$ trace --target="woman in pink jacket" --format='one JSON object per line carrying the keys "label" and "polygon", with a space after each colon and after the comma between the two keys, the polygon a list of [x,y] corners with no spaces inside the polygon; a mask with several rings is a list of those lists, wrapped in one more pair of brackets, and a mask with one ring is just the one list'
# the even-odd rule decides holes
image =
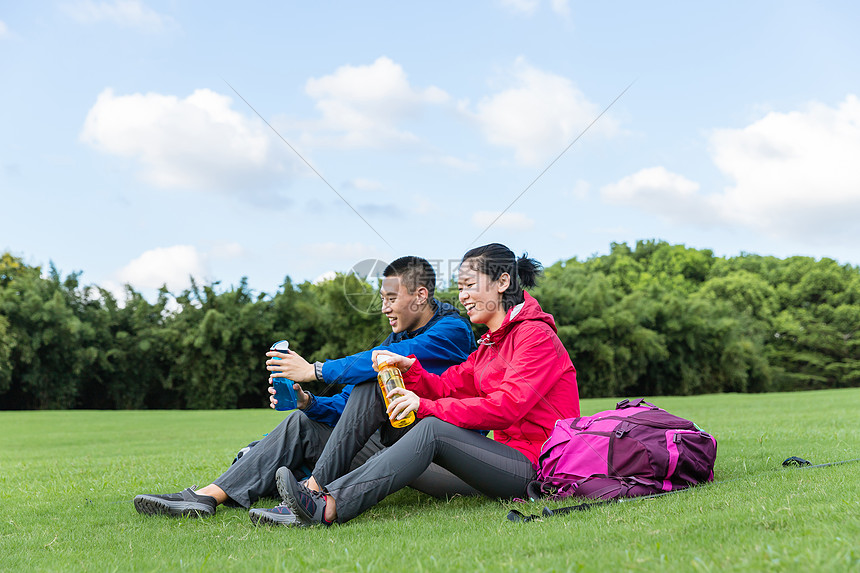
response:
{"label": "woman in pink jacket", "polygon": [[[319,493],[296,481],[291,472],[278,470],[276,478],[278,489],[300,526],[348,521],[415,479],[434,461],[482,493],[493,498],[525,497],[527,485],[536,478],[537,457],[556,420],[580,415],[575,370],[556,332],[555,322],[523,288],[533,287],[541,266],[531,258],[518,258],[504,245],[492,244],[467,251],[460,265],[458,283],[459,297],[472,323],[487,325],[488,330],[466,362],[437,375],[427,372],[415,358],[390,354],[390,362],[402,369],[406,389],[395,389],[388,395],[393,398],[388,413],[391,420],[403,418],[413,411],[419,420],[401,439],[359,468],[323,486]],[[493,430],[492,441],[472,429]]]}

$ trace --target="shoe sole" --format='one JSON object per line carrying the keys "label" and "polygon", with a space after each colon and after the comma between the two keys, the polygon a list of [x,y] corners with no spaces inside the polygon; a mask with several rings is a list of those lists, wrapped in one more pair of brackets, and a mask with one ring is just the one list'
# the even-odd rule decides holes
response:
{"label": "shoe sole", "polygon": [[291,471],[285,467],[281,467],[276,472],[275,478],[277,490],[283,501],[297,519],[296,525],[307,527],[317,525],[311,518],[306,517],[304,510],[300,506],[292,495],[289,485],[289,478],[285,473]]}
{"label": "shoe sole", "polygon": [[263,511],[256,511],[252,510],[248,512],[250,519],[254,526],[291,526],[293,525],[302,526],[298,520],[288,522],[279,520],[275,518],[267,512]]}
{"label": "shoe sole", "polygon": [[154,496],[143,495],[139,495],[134,498],[134,505],[136,510],[143,515],[165,515],[175,517],[208,517],[214,514],[209,507],[199,503],[193,502],[167,501]]}

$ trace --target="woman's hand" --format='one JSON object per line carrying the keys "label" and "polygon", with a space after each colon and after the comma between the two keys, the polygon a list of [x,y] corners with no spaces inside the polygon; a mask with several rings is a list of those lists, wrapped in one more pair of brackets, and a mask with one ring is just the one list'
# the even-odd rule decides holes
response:
{"label": "woman's hand", "polygon": [[390,421],[402,420],[411,412],[417,412],[420,404],[420,399],[417,394],[404,388],[396,387],[389,392],[387,396],[390,402],[387,411]]}
{"label": "woman's hand", "polygon": [[414,358],[410,358],[399,355],[386,350],[374,350],[372,353],[372,363],[374,371],[379,371],[377,364],[378,356],[383,355],[388,357],[388,363],[399,368],[401,372],[406,372],[414,363],[416,359]]}
{"label": "woman's hand", "polygon": [[266,362],[267,370],[273,373],[270,376],[287,378],[295,382],[310,382],[316,380],[314,365],[309,363],[294,351],[290,351],[286,353],[271,350],[265,354],[270,357]]}

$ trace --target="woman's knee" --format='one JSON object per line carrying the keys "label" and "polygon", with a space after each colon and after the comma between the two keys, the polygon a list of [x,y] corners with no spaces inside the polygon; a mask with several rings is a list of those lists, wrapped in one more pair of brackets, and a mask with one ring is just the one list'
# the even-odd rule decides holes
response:
{"label": "woman's knee", "polygon": [[[418,434],[419,434],[421,438],[432,440],[438,437],[453,426],[449,423],[441,420],[435,417],[428,417],[420,420],[416,423],[416,425],[407,435]],[[419,435],[415,435],[415,439],[419,439]]]}

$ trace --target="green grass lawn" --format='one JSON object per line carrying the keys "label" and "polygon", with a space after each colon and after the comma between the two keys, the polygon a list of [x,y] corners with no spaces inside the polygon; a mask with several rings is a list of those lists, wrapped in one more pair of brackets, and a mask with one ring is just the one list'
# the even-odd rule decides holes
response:
{"label": "green grass lawn", "polygon": [[[860,389],[760,395],[716,395],[652,399],[659,406],[693,420],[718,438],[717,484],[651,500],[633,501],[519,525],[504,519],[509,509],[538,514],[545,504],[458,498],[446,503],[408,489],[391,496],[375,508],[345,525],[313,529],[253,527],[244,510],[219,508],[215,517],[205,520],[139,516],[130,501],[136,493],[172,493],[193,484],[206,485],[222,472],[238,449],[275,426],[280,414],[270,410],[214,411],[78,411],[0,412],[0,569],[14,571],[44,570],[149,571],[153,570],[496,571],[721,571],[725,570],[860,571],[860,462],[825,468],[781,470],[780,462],[793,454],[820,463],[860,457]],[[583,415],[614,407],[614,399],[583,400]],[[555,507],[579,503],[570,499],[548,505]],[[276,505],[276,499],[258,505]]]}

